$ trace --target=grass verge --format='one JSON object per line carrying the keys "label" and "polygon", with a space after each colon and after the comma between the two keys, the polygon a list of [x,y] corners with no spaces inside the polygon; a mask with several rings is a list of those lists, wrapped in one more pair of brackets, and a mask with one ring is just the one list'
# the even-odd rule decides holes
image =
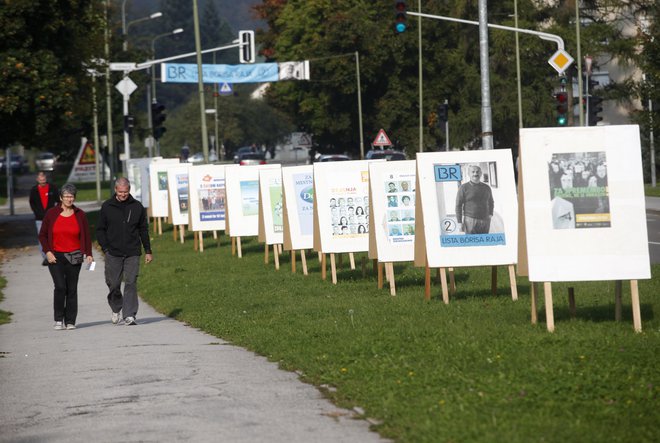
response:
{"label": "grass verge", "polygon": [[645,195],[647,196],[660,197],[660,186],[653,187],[649,184],[645,184]]}
{"label": "grass verge", "polygon": [[[12,314],[12,313],[8,311],[0,310],[0,325],[10,322],[10,318]],[[1,303],[4,299],[4,295],[3,290],[6,285],[7,281],[4,277],[0,276],[0,301]]]}
{"label": "grass verge", "polygon": [[[309,254],[310,275],[291,274],[289,260],[283,257],[280,271],[263,262],[263,246],[253,241],[244,241],[244,258],[232,257],[226,236],[219,247],[207,238],[204,253],[195,253],[190,235],[184,245],[174,242],[170,231],[154,239],[155,263],[143,268],[140,285],[142,297],[161,312],[278,362],[283,369],[301,371],[303,380],[318,386],[331,386],[323,392],[337,404],[346,407],[361,406],[367,416],[383,422],[374,428],[385,437],[414,442],[462,441],[481,442],[571,441],[578,436],[581,441],[659,441],[660,437],[660,374],[657,368],[657,351],[660,347],[660,320],[653,315],[660,310],[660,266],[653,266],[654,279],[640,282],[644,333],[633,333],[628,289],[625,285],[623,323],[614,322],[614,283],[574,283],[578,308],[576,319],[569,318],[566,284],[554,284],[556,333],[547,333],[544,322],[530,326],[529,282],[519,278],[520,301],[510,300],[505,269],[500,269],[501,288],[497,296],[490,295],[490,268],[457,268],[458,292],[446,306],[437,297],[427,303],[423,299],[423,272],[408,265],[396,265],[397,297],[378,289],[370,265],[365,279],[359,269],[351,272],[345,258],[337,286],[321,279],[317,261]],[[541,296],[538,318],[544,318]]]}

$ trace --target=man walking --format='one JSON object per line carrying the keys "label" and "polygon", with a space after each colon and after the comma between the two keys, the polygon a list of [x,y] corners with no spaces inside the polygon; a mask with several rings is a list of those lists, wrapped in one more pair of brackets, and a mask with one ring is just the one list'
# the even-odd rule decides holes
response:
{"label": "man walking", "polygon": [[[146,211],[140,202],[133,198],[130,194],[130,181],[124,177],[117,179],[115,186],[115,194],[103,203],[100,213],[97,228],[97,239],[105,255],[105,278],[109,291],[107,298],[112,311],[111,319],[113,324],[117,324],[120,319],[120,310],[126,325],[135,325],[138,307],[137,286],[137,280],[139,268],[139,260],[142,246],[145,251],[145,264],[150,263],[153,258],[150,243]],[[124,291],[122,296],[121,288],[122,278],[125,282]]]}
{"label": "man walking", "polygon": [[470,234],[487,234],[490,228],[490,224],[494,209],[494,203],[490,186],[480,181],[482,173],[481,168],[476,165],[470,165],[468,168],[469,181],[460,186],[456,198],[456,216],[460,231]]}
{"label": "man walking", "polygon": [[[35,217],[35,222],[38,235],[39,234],[44,216],[47,210],[55,206],[59,201],[59,193],[58,189],[55,185],[48,182],[45,172],[39,171],[36,178],[37,183],[31,188],[29,198],[29,203]],[[40,250],[42,257],[42,265],[47,266],[48,262],[40,244]]]}

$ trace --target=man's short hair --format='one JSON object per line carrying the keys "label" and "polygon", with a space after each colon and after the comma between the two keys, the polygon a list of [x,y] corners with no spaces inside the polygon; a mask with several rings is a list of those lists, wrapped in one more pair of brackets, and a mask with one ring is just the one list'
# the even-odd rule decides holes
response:
{"label": "man's short hair", "polygon": [[129,190],[130,188],[130,182],[127,178],[123,177],[119,177],[116,181],[115,183],[115,187],[122,186],[128,186]]}

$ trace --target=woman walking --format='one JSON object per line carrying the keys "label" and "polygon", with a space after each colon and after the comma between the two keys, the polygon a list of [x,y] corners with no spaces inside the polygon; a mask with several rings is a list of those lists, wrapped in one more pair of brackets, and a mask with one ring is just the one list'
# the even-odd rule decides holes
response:
{"label": "woman walking", "polygon": [[60,204],[46,211],[39,235],[39,239],[48,262],[48,268],[54,283],[54,330],[75,329],[77,313],[77,287],[79,275],[83,261],[91,264],[93,260],[91,246],[91,240],[88,221],[85,213],[74,205],[75,198],[77,191],[73,184],[67,183],[60,190]]}

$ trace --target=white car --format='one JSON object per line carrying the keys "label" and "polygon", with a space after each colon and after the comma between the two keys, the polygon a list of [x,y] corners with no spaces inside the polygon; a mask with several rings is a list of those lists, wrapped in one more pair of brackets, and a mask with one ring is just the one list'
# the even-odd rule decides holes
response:
{"label": "white car", "polygon": [[40,154],[36,156],[35,162],[37,170],[42,171],[54,171],[55,165],[57,158],[53,153],[49,152],[45,152]]}

